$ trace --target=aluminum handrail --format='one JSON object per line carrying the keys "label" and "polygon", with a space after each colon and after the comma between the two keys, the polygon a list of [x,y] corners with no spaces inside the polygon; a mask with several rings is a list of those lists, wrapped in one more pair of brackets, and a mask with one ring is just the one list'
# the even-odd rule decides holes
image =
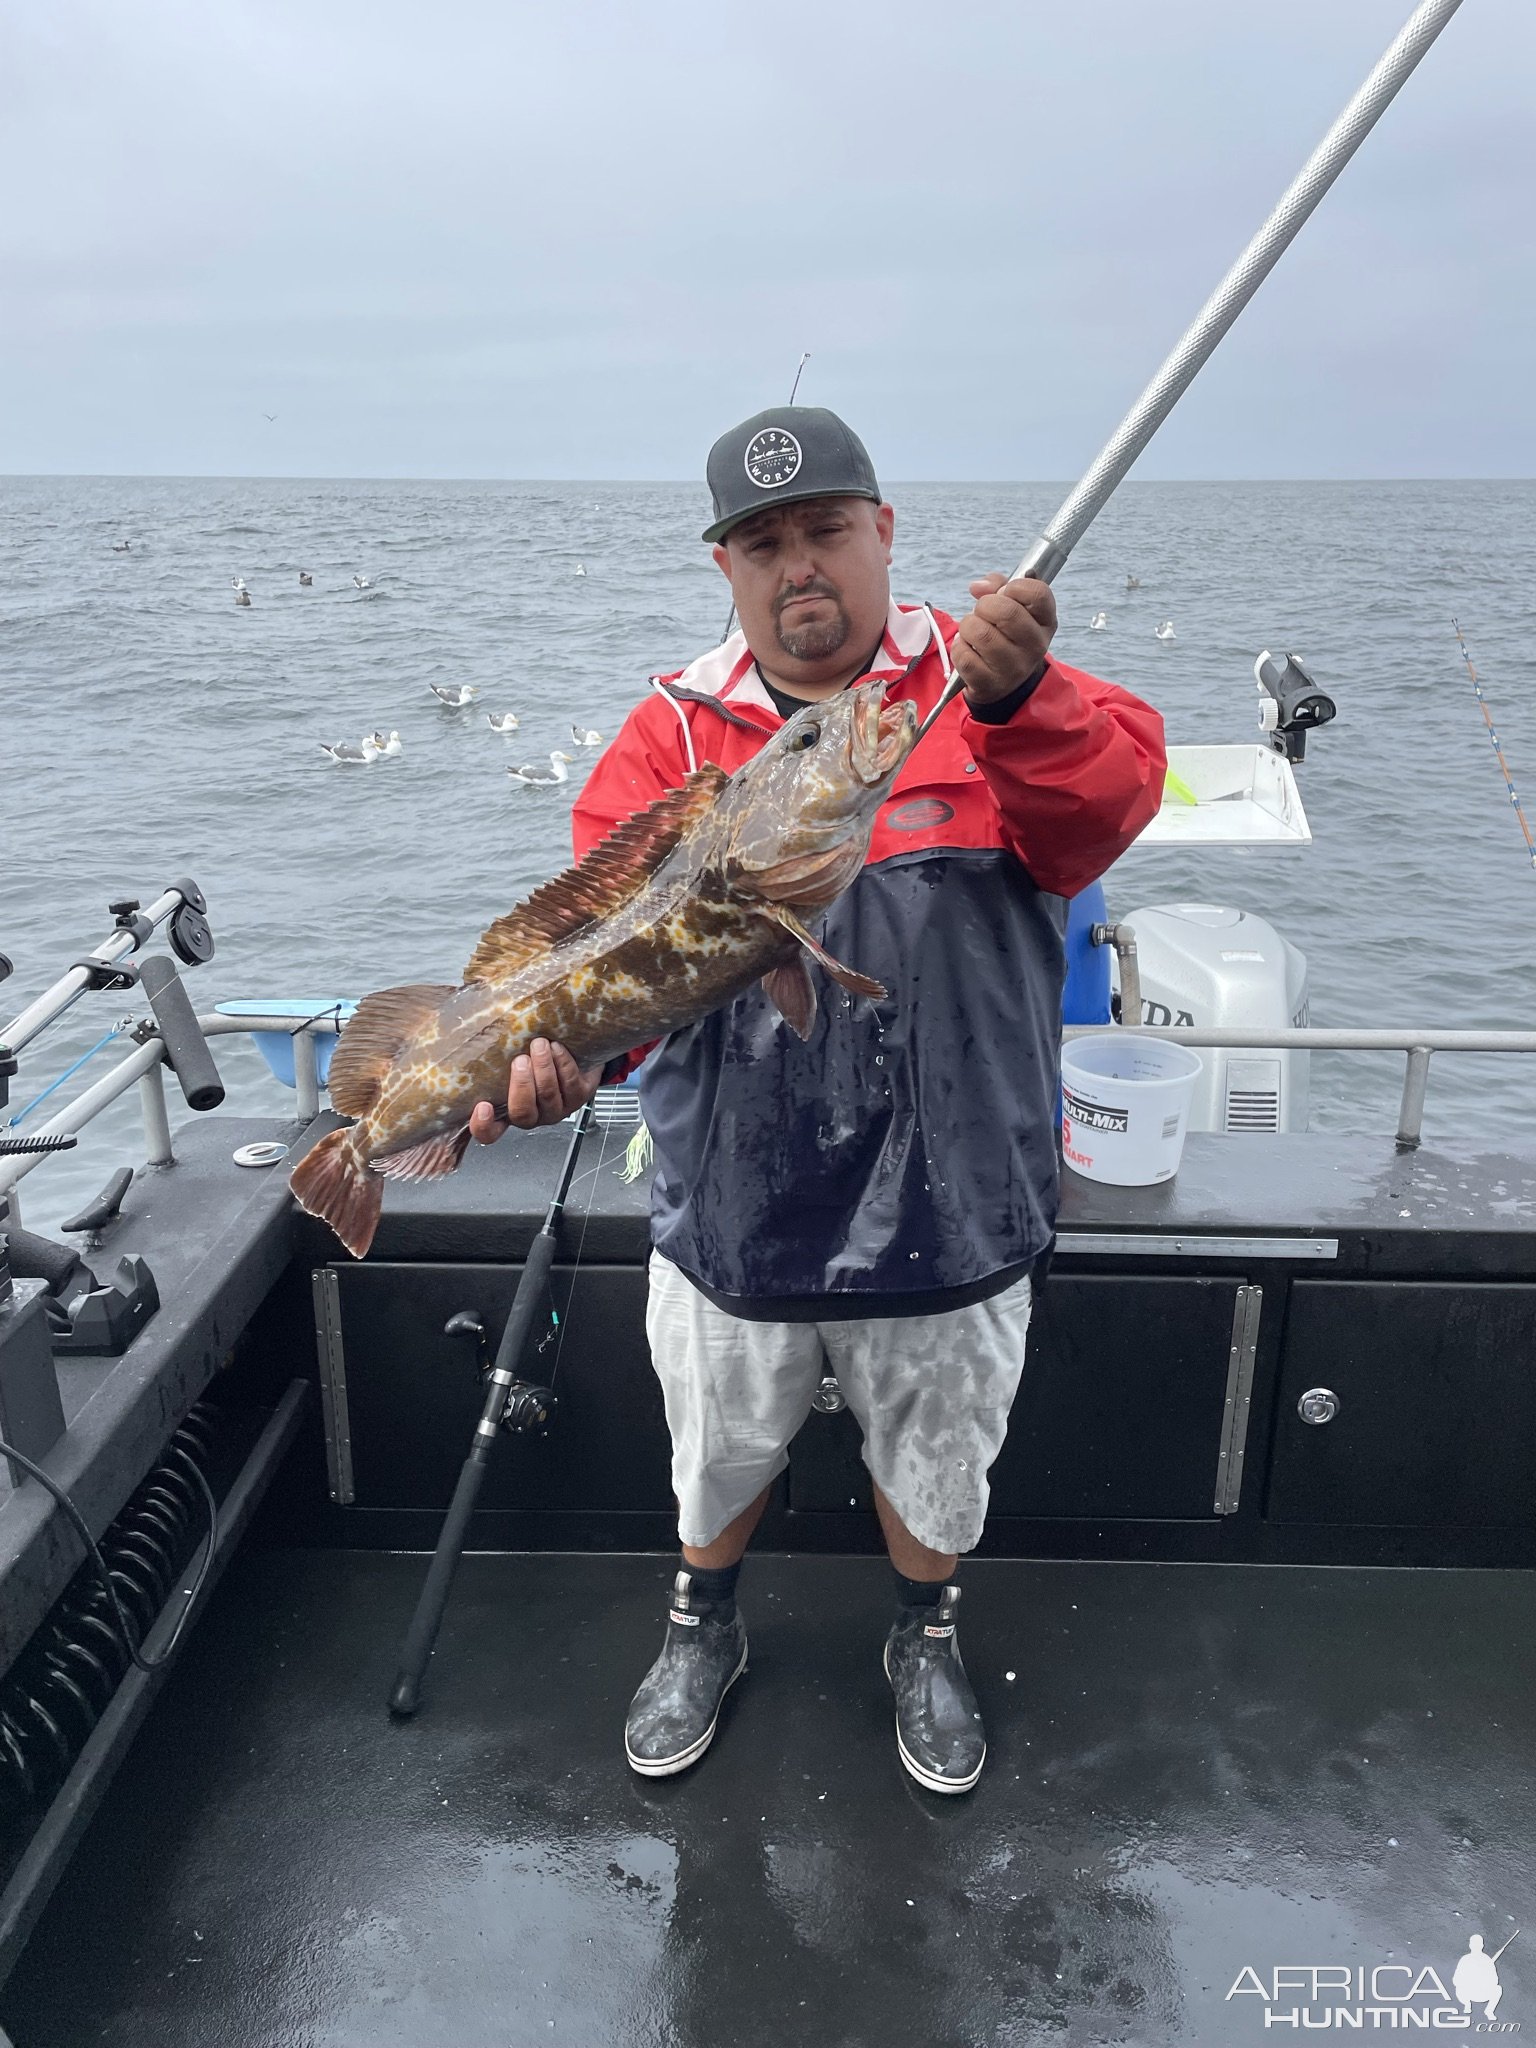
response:
{"label": "aluminum handrail", "polygon": [[[38,1137],[76,1134],[135,1084],[142,1084],[146,1164],[169,1165],[173,1160],[161,1071],[165,1048],[158,1033],[151,1033],[131,1052],[38,1128]],[[243,1016],[209,1013],[196,1018],[205,1038],[239,1033],[280,1032],[295,1039],[296,1104],[293,1122],[309,1123],[320,1108],[315,1055],[315,1038],[337,1033],[336,1019],[327,1015],[296,1027],[292,1015]],[[52,1154],[30,1154],[0,1160],[0,1196],[5,1194]]]}
{"label": "aluminum handrail", "polygon": [[[1401,1151],[1419,1147],[1431,1054],[1437,1052],[1488,1053],[1536,1053],[1536,1032],[1486,1029],[1418,1029],[1392,1030],[1340,1027],[1289,1027],[1281,1029],[1204,1028],[1188,1026],[1134,1026],[1134,1035],[1175,1041],[1192,1048],[1276,1050],[1381,1051],[1402,1053],[1407,1057],[1396,1144]],[[1127,1027],[1112,1025],[1066,1026],[1063,1036],[1069,1039],[1114,1033]]]}
{"label": "aluminum handrail", "polygon": [[[1481,1029],[1306,1027],[1239,1029],[1137,1026],[1134,1035],[1173,1040],[1193,1048],[1393,1052],[1404,1055],[1407,1063],[1396,1143],[1403,1150],[1419,1146],[1430,1057],[1435,1053],[1536,1053],[1536,1031]],[[40,1127],[38,1136],[74,1135],[135,1084],[142,1086],[146,1163],[166,1165],[174,1160],[162,1081],[163,1043],[156,1032]],[[335,1017],[325,1016],[296,1026],[291,1015],[239,1016],[214,1013],[197,1017],[205,1037],[278,1031],[294,1038],[296,1089],[294,1123],[306,1124],[319,1112],[320,1096],[316,1072],[316,1039],[337,1032]],[[52,1154],[31,1154],[0,1160],[0,1194],[5,1194]],[[1110,1024],[1067,1026],[1062,1034],[1067,1040],[1120,1033],[1128,1027]]]}

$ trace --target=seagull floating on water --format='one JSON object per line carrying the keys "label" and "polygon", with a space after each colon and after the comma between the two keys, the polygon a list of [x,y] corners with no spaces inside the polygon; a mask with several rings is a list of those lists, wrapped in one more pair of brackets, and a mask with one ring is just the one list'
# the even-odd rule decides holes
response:
{"label": "seagull floating on water", "polygon": [[234,603],[240,607],[250,607],[252,602],[249,591],[242,585],[234,591]]}
{"label": "seagull floating on water", "polygon": [[322,751],[339,765],[367,765],[378,759],[382,751],[374,735],[368,735],[360,742],[319,743]]}
{"label": "seagull floating on water", "polygon": [[1089,624],[1089,630],[1105,630],[1108,625],[1107,611],[1101,610],[1096,612]]}
{"label": "seagull floating on water", "polygon": [[478,686],[458,684],[448,686],[429,684],[430,689],[446,708],[461,709],[471,704],[481,695]]}
{"label": "seagull floating on water", "polygon": [[1127,592],[1141,588],[1141,579],[1133,574],[1127,574],[1125,582]]}
{"label": "seagull floating on water", "polygon": [[531,785],[550,785],[565,782],[568,778],[567,765],[574,757],[557,750],[549,754],[550,766],[546,769],[535,763],[508,769],[508,773],[514,780]]}
{"label": "seagull floating on water", "polygon": [[399,732],[391,729],[388,733],[376,729],[369,737],[377,749],[380,758],[394,758],[402,755],[403,747]]}
{"label": "seagull floating on water", "polygon": [[590,729],[583,729],[573,725],[571,729],[573,743],[578,747],[593,748],[602,746],[604,742],[601,733]]}
{"label": "seagull floating on water", "polygon": [[587,573],[583,564],[578,563],[573,573],[577,576],[585,577]]}
{"label": "seagull floating on water", "polygon": [[245,590],[247,587],[243,578],[237,576],[232,579],[232,587],[237,592]]}
{"label": "seagull floating on water", "polygon": [[131,551],[131,543],[126,540],[112,544],[112,552],[127,552]]}
{"label": "seagull floating on water", "polygon": [[312,586],[313,582],[313,575],[309,572],[302,570],[298,572],[298,579],[301,586]]}
{"label": "seagull floating on water", "polygon": [[487,719],[491,729],[497,733],[509,735],[517,731],[520,722],[516,713],[508,712],[503,714],[487,713]]}
{"label": "seagull floating on water", "polygon": [[353,579],[355,586],[360,590],[365,590],[371,587],[371,579],[367,578],[355,573]]}
{"label": "seagull floating on water", "polygon": [[1162,642],[1172,642],[1176,637],[1172,620],[1163,620],[1155,629],[1154,637]]}

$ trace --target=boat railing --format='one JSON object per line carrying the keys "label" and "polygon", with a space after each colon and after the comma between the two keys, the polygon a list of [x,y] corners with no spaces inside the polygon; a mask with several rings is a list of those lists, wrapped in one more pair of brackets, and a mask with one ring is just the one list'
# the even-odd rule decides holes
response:
{"label": "boat railing", "polygon": [[[1137,1027],[1138,1035],[1175,1040],[1194,1049],[1339,1051],[1398,1054],[1406,1064],[1395,1143],[1402,1150],[1413,1150],[1420,1145],[1431,1058],[1436,1054],[1536,1054],[1536,1032],[1488,1029],[1376,1029],[1319,1026],[1238,1030],[1177,1027]],[[174,1163],[174,1150],[164,1080],[166,1062],[164,1041],[147,1021],[134,1049],[37,1128],[37,1139],[77,1134],[135,1085],[140,1092],[145,1164],[160,1167]],[[320,1039],[337,1034],[341,1023],[330,1013],[296,1024],[291,1014],[256,1015],[201,1014],[196,1021],[206,1037],[263,1033],[287,1034],[293,1041],[295,1099],[293,1121],[304,1126],[318,1114],[323,1101],[318,1058]],[[6,1194],[51,1155],[45,1151],[0,1158],[0,1195]],[[1065,1038],[1113,1035],[1125,1027],[1112,1024],[1066,1027]]]}
{"label": "boat railing", "polygon": [[[1419,1147],[1431,1059],[1434,1053],[1536,1053],[1536,1032],[1489,1029],[1372,1029],[1351,1027],[1225,1028],[1135,1026],[1136,1036],[1172,1039],[1192,1049],[1289,1050],[1398,1053],[1405,1056],[1405,1071],[1395,1143],[1403,1151]],[[1113,1034],[1125,1027],[1113,1024],[1066,1027],[1065,1038]]]}
{"label": "boat railing", "polygon": [[[144,1026],[134,1049],[37,1128],[36,1139],[76,1134],[136,1085],[140,1091],[146,1165],[166,1167],[175,1161],[164,1081],[166,1062],[164,1039],[149,1025]],[[295,1104],[293,1121],[307,1125],[322,1107],[318,1060],[319,1040],[336,1034],[341,1026],[333,1011],[297,1024],[291,1014],[254,1015],[200,1014],[196,1020],[205,1038],[241,1034],[274,1033],[290,1037],[293,1041]],[[51,1154],[41,1152],[0,1158],[0,1195],[6,1195]]]}

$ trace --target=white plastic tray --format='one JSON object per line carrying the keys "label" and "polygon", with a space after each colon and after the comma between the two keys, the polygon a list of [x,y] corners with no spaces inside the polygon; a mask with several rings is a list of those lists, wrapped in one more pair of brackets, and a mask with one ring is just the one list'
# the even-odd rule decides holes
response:
{"label": "white plastic tray", "polygon": [[1220,746],[1169,746],[1168,763],[1197,799],[1193,806],[1166,792],[1160,812],[1139,837],[1137,844],[1173,844],[1214,846],[1307,845],[1312,839],[1291,764],[1266,746],[1250,744]]}

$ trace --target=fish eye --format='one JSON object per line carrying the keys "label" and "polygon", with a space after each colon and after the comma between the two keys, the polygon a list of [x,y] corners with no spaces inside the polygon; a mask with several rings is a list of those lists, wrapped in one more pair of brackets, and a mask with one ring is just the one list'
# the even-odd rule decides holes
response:
{"label": "fish eye", "polygon": [[790,743],[790,751],[805,751],[813,747],[818,743],[821,729],[814,721],[801,728]]}

